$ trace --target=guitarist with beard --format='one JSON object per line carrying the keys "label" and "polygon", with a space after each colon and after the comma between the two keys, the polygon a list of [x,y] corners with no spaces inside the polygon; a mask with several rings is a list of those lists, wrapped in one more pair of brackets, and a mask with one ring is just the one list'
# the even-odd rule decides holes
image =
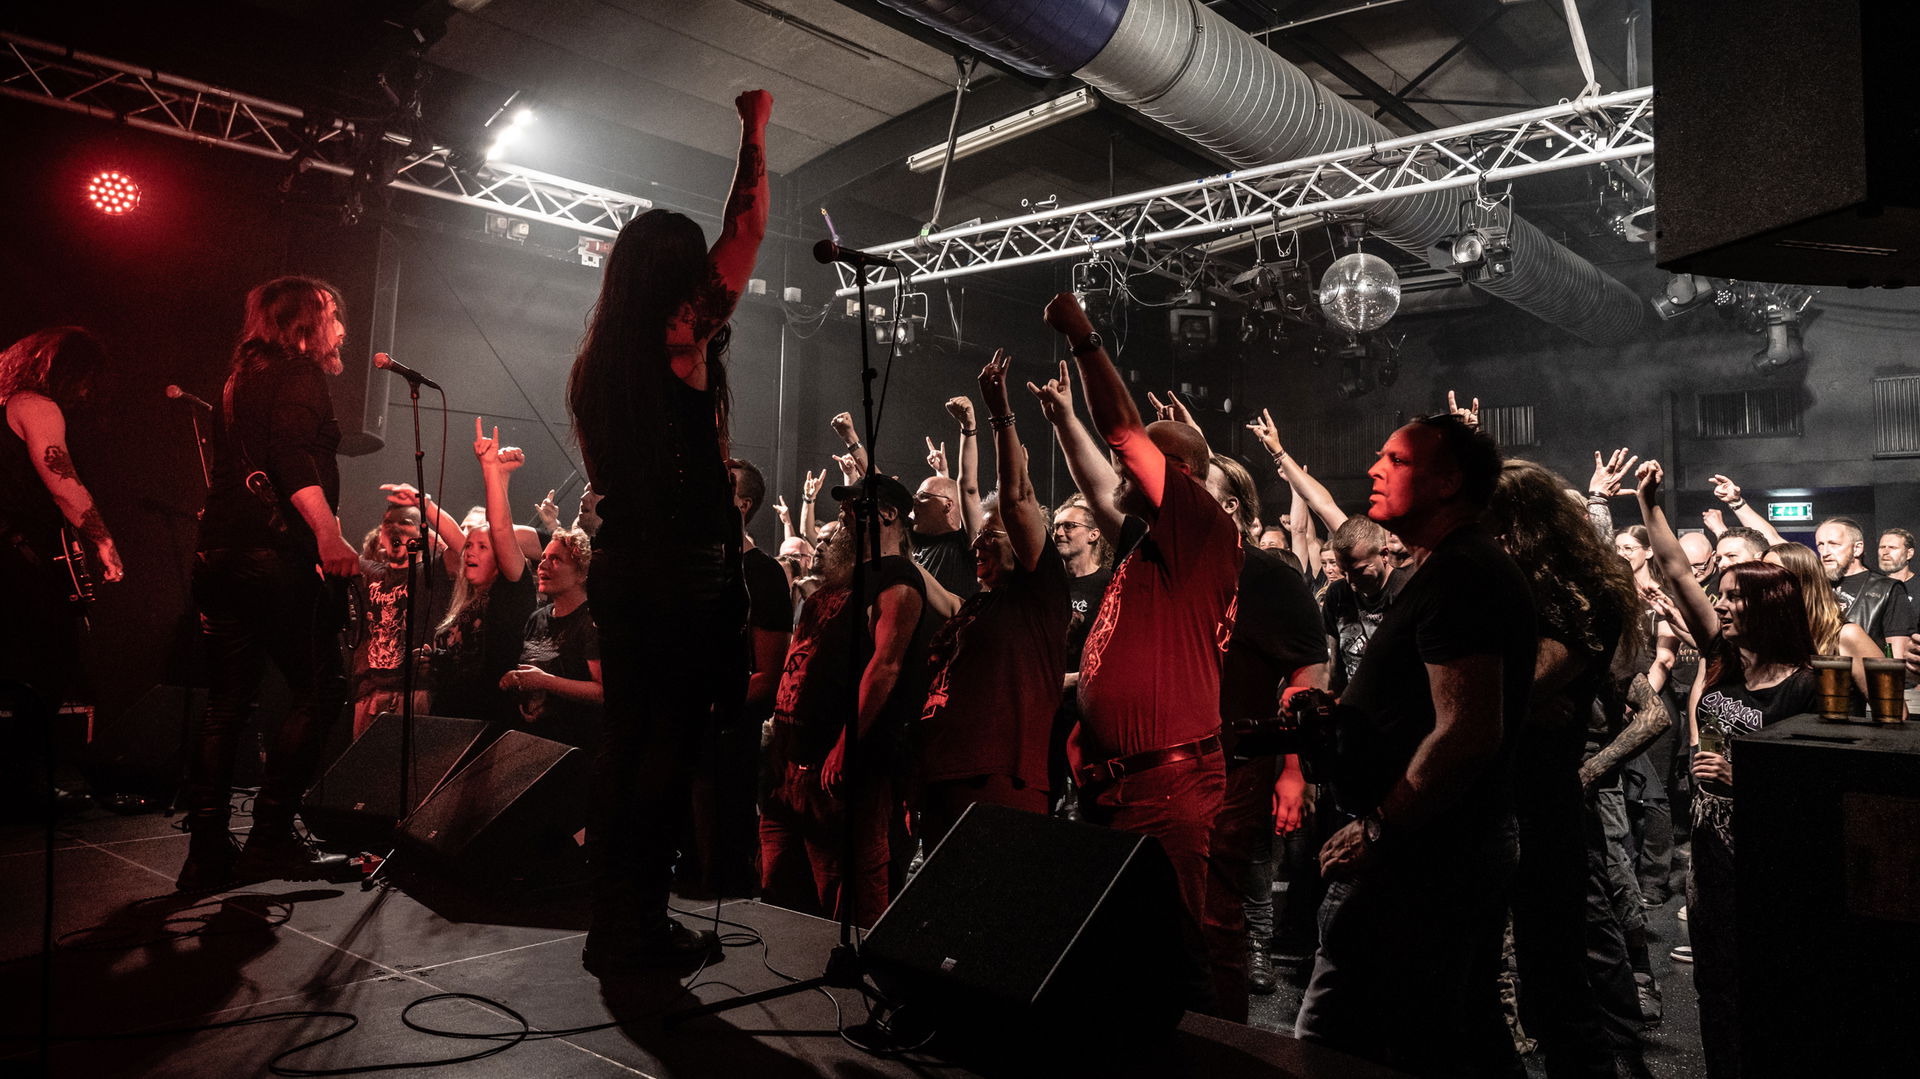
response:
{"label": "guitarist with beard", "polygon": [[[87,488],[80,480],[67,447],[67,413],[88,400],[94,379],[109,359],[102,343],[84,328],[66,326],[37,331],[0,352],[0,538],[0,596],[6,596],[7,617],[0,619],[0,688],[0,707],[55,708],[77,685],[84,609],[79,602],[92,589],[84,569],[70,577],[80,560],[68,556],[73,535],[90,544],[105,580],[118,582],[124,573],[118,550]],[[30,782],[13,782],[11,775],[4,784],[8,796],[27,796],[33,788]],[[12,695],[21,684],[31,688],[33,696],[23,702]],[[28,753],[15,759],[26,767]]]}

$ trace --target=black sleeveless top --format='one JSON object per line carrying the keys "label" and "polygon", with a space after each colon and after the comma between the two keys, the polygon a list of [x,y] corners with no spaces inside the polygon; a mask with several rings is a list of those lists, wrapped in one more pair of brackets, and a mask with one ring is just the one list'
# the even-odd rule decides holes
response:
{"label": "black sleeveless top", "polygon": [[739,547],[742,533],[740,516],[732,501],[732,484],[721,452],[716,417],[716,398],[712,390],[697,390],[671,377],[666,401],[669,428],[664,441],[669,454],[665,461],[644,461],[631,454],[594,462],[593,486],[602,496],[598,509],[602,524],[594,540],[597,547],[617,548]]}
{"label": "black sleeveless top", "polygon": [[43,559],[58,551],[57,534],[65,519],[45,486],[32,460],[28,446],[13,430],[6,418],[6,406],[0,406],[0,549],[11,548],[14,533],[26,540]]}

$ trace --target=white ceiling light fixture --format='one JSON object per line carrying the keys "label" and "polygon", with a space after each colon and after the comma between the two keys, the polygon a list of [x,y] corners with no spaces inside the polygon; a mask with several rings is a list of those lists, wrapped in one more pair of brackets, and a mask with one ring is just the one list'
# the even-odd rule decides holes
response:
{"label": "white ceiling light fixture", "polygon": [[[955,141],[953,159],[958,160],[987,149],[1001,145],[1033,132],[1094,110],[1098,104],[1091,90],[1085,87],[962,134]],[[918,174],[939,169],[947,160],[947,146],[944,141],[911,155],[907,160],[908,169]]]}

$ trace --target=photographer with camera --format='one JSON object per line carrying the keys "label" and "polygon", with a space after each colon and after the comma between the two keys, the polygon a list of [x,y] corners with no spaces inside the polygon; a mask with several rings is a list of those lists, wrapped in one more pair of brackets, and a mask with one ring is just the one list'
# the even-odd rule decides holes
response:
{"label": "photographer with camera", "polygon": [[1492,440],[1453,414],[1415,420],[1391,434],[1369,473],[1373,486],[1367,515],[1406,543],[1416,571],[1383,617],[1341,699],[1332,780],[1340,808],[1358,818],[1335,833],[1320,851],[1320,871],[1331,881],[1321,915],[1322,938],[1296,1027],[1301,1039],[1330,1045],[1418,1074],[1492,1074],[1513,1069],[1513,1047],[1495,997],[1495,977],[1517,845],[1508,767],[1514,738],[1526,716],[1538,642],[1527,580],[1513,560],[1479,524],[1501,470],[1501,453]]}

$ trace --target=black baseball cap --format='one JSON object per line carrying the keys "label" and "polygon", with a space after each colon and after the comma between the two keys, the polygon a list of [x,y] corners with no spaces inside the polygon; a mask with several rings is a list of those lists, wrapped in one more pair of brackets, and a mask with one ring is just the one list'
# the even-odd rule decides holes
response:
{"label": "black baseball cap", "polygon": [[907,487],[895,477],[868,474],[850,485],[837,485],[829,492],[842,505],[855,501],[870,491],[880,505],[892,507],[904,517],[913,510],[913,496]]}

